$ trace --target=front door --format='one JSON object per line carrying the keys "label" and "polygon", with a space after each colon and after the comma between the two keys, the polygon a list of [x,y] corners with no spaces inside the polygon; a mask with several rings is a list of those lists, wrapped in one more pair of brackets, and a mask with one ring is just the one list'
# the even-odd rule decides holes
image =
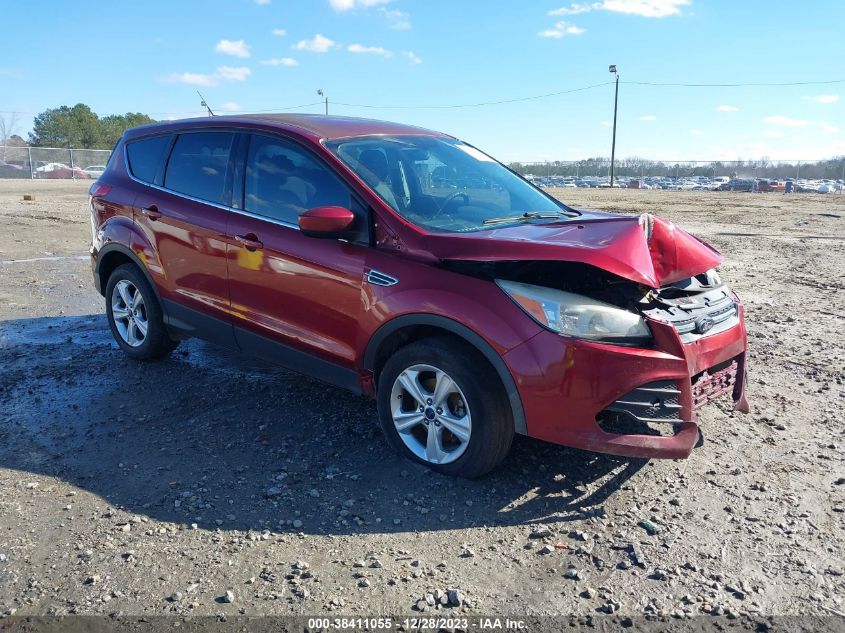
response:
{"label": "front door", "polygon": [[333,172],[309,151],[283,137],[256,135],[250,136],[246,152],[241,209],[231,213],[228,232],[229,293],[236,340],[243,351],[272,359],[341,386],[358,389],[358,378],[355,366],[358,321],[362,311],[361,298],[365,254],[367,250],[365,213],[358,214],[359,239],[341,240],[306,237],[298,230],[297,217],[307,209],[330,204],[358,210],[349,190]]}

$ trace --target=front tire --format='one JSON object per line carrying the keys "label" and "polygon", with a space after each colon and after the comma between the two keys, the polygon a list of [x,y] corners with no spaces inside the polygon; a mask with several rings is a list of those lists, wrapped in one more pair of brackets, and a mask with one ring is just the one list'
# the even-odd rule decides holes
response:
{"label": "front tire", "polygon": [[107,318],[113,335],[120,348],[130,357],[137,360],[146,360],[159,358],[168,354],[178,345],[178,341],[171,340],[163,320],[163,312],[153,288],[139,269],[134,264],[124,264],[113,271],[108,280],[105,293]]}
{"label": "front tire", "polygon": [[513,418],[509,402],[498,375],[481,354],[460,339],[449,337],[437,337],[414,342],[400,349],[389,358],[379,376],[377,394],[379,416],[382,428],[389,442],[399,453],[440,473],[474,479],[489,472],[503,461],[510,449],[514,434]]}

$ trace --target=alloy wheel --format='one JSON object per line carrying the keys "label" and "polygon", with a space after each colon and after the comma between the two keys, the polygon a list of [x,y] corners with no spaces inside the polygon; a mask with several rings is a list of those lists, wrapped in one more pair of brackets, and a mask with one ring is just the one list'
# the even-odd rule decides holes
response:
{"label": "alloy wheel", "polygon": [[446,464],[457,460],[466,450],[470,440],[472,427],[470,411],[465,396],[456,382],[443,370],[427,364],[416,364],[402,371],[395,380],[391,394],[391,413],[395,429],[404,443],[418,458],[433,464]]}
{"label": "alloy wheel", "polygon": [[149,325],[146,306],[140,290],[130,281],[125,278],[116,283],[112,291],[111,304],[112,319],[117,330],[123,341],[131,347],[138,347],[143,344],[146,339]]}

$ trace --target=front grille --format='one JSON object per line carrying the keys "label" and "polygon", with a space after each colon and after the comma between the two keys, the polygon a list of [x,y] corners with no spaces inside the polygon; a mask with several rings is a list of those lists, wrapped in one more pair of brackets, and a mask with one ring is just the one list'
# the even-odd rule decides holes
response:
{"label": "front grille", "polygon": [[736,303],[728,292],[720,288],[693,296],[684,296],[662,300],[661,305],[643,311],[646,315],[670,324],[678,333],[682,341],[686,343],[730,329],[739,323],[738,310]]}
{"label": "front grille", "polygon": [[733,360],[723,366],[709,369],[692,378],[692,391],[693,407],[697,409],[727,394],[732,393],[737,378],[738,366],[737,361]]}
{"label": "front grille", "polygon": [[607,407],[608,410],[631,415],[641,421],[651,423],[679,423],[683,421],[678,417],[681,407],[679,400],[681,393],[674,381],[658,381],[644,385],[633,390]]}
{"label": "front grille", "polygon": [[716,327],[724,322],[737,317],[737,309],[734,301],[729,298],[728,297],[716,304],[702,306],[689,309],[685,308],[679,308],[683,311],[679,318],[671,322],[679,334],[697,333],[697,325],[704,316],[712,320],[712,329],[708,332],[721,331],[722,328]]}
{"label": "front grille", "polygon": [[[645,384],[631,391],[610,405],[597,416],[597,421],[603,430],[614,433],[660,435],[674,433],[673,425],[682,423],[680,398],[681,392],[674,381],[666,380]],[[654,428],[653,424],[664,428]]]}

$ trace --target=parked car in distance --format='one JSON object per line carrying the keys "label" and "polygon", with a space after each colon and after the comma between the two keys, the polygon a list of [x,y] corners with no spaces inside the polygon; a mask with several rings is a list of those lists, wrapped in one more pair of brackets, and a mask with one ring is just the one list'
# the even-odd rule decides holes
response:
{"label": "parked car in distance", "polygon": [[83,171],[91,178],[96,179],[101,176],[105,169],[105,165],[96,165],[87,167]]}
{"label": "parked car in distance", "polygon": [[0,160],[0,178],[29,178],[30,176],[28,170],[24,170],[23,167]]}
{"label": "parked car in distance", "polygon": [[785,183],[782,181],[767,179],[759,179],[756,184],[757,190],[763,192],[783,192],[785,189]]}
{"label": "parked car in distance", "polygon": [[185,338],[195,336],[265,358],[376,400],[380,423],[389,444],[406,457],[449,475],[477,477],[504,460],[516,433],[587,450],[637,457],[686,458],[698,441],[697,409],[724,395],[746,413],[746,333],[741,302],[715,271],[723,258],[712,248],[667,221],[646,214],[636,217],[573,209],[529,183],[480,150],[454,137],[405,125],[344,117],[266,114],[164,122],[127,130],[91,191],[92,226],[91,262],[95,286],[104,296],[108,324],[119,347],[132,359],[152,359],[166,355]]}
{"label": "parked car in distance", "polygon": [[61,179],[89,179],[92,177],[79,167],[71,167],[65,164],[52,162],[53,163],[45,163],[35,169],[34,174],[36,178]]}
{"label": "parked car in distance", "polygon": [[756,189],[754,180],[744,179],[735,179],[725,183],[721,184],[718,188],[719,191],[741,191],[750,192]]}

